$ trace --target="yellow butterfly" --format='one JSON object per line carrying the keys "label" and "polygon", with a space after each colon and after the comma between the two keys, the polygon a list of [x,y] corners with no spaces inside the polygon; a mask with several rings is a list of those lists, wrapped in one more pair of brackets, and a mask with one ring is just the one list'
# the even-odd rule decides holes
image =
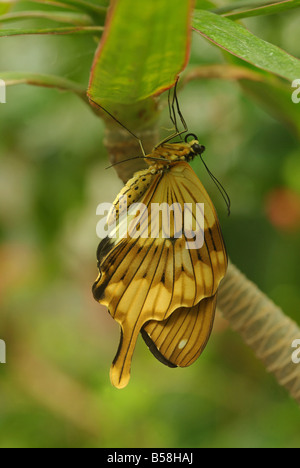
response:
{"label": "yellow butterfly", "polygon": [[[121,325],[121,337],[119,347],[110,372],[111,383],[118,388],[124,388],[129,382],[132,357],[137,338],[140,332],[153,354],[166,365],[185,367],[193,363],[203,351],[212,330],[218,287],[227,270],[227,255],[216,211],[204,187],[188,163],[196,156],[203,154],[204,148],[193,135],[188,135],[183,143],[163,142],[144,158],[149,167],[136,173],[125,185],[116,199],[106,221],[107,235],[100,243],[97,252],[99,275],[93,286],[95,300],[108,307],[111,316]],[[202,216],[202,225],[198,218],[199,209]],[[161,205],[173,207],[164,211]],[[167,215],[168,223],[163,222]]]}

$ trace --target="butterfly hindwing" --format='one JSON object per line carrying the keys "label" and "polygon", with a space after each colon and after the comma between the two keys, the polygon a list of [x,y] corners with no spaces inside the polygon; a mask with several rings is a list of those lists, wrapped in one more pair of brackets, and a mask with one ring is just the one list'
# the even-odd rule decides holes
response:
{"label": "butterfly hindwing", "polygon": [[141,331],[143,337],[150,350],[158,360],[171,367],[186,367],[191,365],[200,355],[204,349],[210,336],[214,321],[217,293],[214,296],[204,299],[198,304],[190,308],[180,308],[174,311],[169,318],[164,321],[151,321],[144,325]]}

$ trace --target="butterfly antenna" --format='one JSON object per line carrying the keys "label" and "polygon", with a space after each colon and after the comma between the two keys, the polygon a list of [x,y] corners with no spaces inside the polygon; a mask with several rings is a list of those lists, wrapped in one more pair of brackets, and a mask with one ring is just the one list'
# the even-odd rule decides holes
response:
{"label": "butterfly antenna", "polygon": [[[106,113],[116,122],[122,127],[138,141],[142,152],[144,157],[146,156],[146,155],[141,139],[140,139],[129,129],[123,124],[112,114],[106,109],[102,106],[90,98],[88,99],[97,106],[97,107],[101,109]],[[133,158],[131,159],[136,159],[134,158]]]}
{"label": "butterfly antenna", "polygon": [[201,160],[209,175],[217,187],[223,198],[226,204],[228,212],[228,216],[230,215],[231,211],[231,201],[229,196],[227,192],[221,183],[214,175],[210,170],[204,160],[201,154],[199,154]]}

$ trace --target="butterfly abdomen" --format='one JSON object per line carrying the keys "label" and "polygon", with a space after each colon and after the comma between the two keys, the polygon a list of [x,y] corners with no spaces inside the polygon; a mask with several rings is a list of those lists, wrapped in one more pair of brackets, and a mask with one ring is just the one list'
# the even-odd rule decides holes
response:
{"label": "butterfly abdomen", "polygon": [[108,215],[107,220],[107,224],[110,225],[114,222],[118,220],[122,215],[126,213],[129,207],[134,203],[138,202],[139,200],[144,194],[151,184],[153,178],[155,174],[155,171],[151,171],[151,168],[135,173],[133,177],[126,184],[120,192],[113,203],[112,208]]}

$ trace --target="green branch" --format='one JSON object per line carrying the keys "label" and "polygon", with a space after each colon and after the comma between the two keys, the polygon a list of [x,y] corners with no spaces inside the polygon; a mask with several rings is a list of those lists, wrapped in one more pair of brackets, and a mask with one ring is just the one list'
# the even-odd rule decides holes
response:
{"label": "green branch", "polygon": [[67,34],[74,35],[100,35],[103,31],[104,28],[99,26],[91,26],[81,27],[60,27],[56,28],[34,29],[0,29],[0,37],[16,36],[23,35],[69,35]]}
{"label": "green branch", "polygon": [[75,25],[84,26],[94,24],[90,16],[81,13],[49,11],[38,11],[34,10],[32,11],[23,11],[12,13],[7,14],[0,16],[0,23],[4,23],[24,20],[31,19],[44,19],[57,22],[64,23],[69,23]]}

